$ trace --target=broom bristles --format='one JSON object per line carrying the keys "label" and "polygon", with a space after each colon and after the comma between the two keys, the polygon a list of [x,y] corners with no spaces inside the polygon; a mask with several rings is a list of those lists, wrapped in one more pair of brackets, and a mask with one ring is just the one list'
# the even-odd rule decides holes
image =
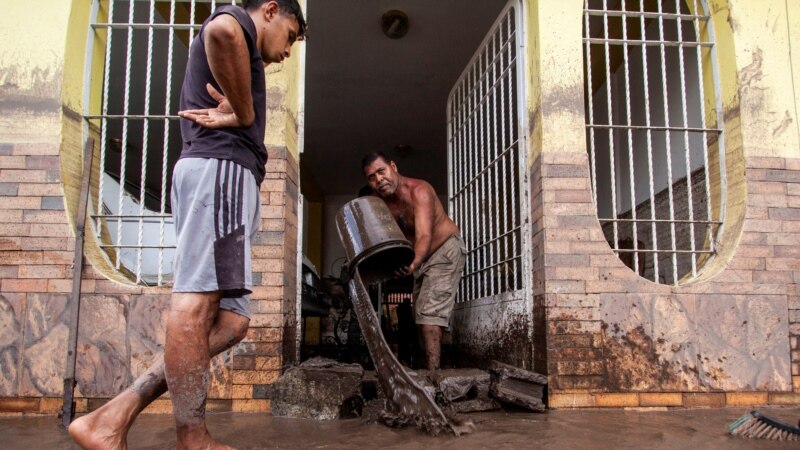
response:
{"label": "broom bristles", "polygon": [[800,427],[795,427],[767,417],[754,410],[745,414],[728,426],[727,432],[732,435],[747,438],[774,440],[787,440],[791,441],[800,440]]}

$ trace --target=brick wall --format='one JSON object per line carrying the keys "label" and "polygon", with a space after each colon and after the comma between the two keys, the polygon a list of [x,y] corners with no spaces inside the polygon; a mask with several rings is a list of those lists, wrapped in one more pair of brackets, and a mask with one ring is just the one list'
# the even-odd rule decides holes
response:
{"label": "brick wall", "polygon": [[543,154],[532,164],[532,185],[541,184],[544,222],[544,295],[532,299],[539,317],[546,317],[546,329],[535,340],[538,367],[545,364],[550,380],[550,405],[554,407],[621,406],[721,406],[800,403],[798,295],[800,223],[800,160],[780,158],[748,158],[745,174],[748,188],[746,216],[740,244],[725,270],[706,281],[680,287],[656,284],[637,277],[610,249],[592,206],[586,154]]}
{"label": "brick wall", "polygon": [[[60,167],[60,144],[31,142],[23,144],[0,144],[0,413],[42,412],[53,413],[60,411],[69,323],[66,312],[71,288],[74,237],[64,209],[62,176],[75,176]],[[262,224],[253,246],[254,291],[251,305],[253,316],[247,338],[235,348],[212,360],[212,378],[208,406],[211,411],[269,411],[269,400],[258,397],[262,387],[276,380],[285,358],[292,360],[291,351],[285,354],[283,349],[294,348],[294,337],[284,346],[294,322],[296,290],[297,188],[297,163],[284,148],[270,148],[267,178],[262,186]],[[81,282],[82,303],[76,374],[78,412],[91,410],[120,391],[147,368],[162,350],[166,314],[169,304],[169,288],[146,288],[129,286],[110,281],[85,263]],[[163,397],[148,408],[147,412],[168,412],[171,408],[169,400]]]}
{"label": "brick wall", "polygon": [[298,163],[284,147],[268,147],[269,156],[266,176],[261,188],[262,209],[261,229],[252,243],[252,269],[254,273],[254,289],[250,299],[252,316],[247,338],[234,349],[233,372],[233,402],[235,411],[269,411],[269,400],[265,398],[265,387],[278,379],[283,364],[294,359],[289,349],[294,349],[294,338],[286,332],[287,323],[292,324],[296,321],[294,317],[296,293],[297,192],[298,180]]}

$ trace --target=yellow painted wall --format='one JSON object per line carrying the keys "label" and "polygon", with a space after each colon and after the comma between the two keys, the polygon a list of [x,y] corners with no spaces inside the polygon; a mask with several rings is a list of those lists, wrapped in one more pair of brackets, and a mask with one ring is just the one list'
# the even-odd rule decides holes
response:
{"label": "yellow painted wall", "polygon": [[[0,40],[4,43],[0,48],[0,64],[4,71],[3,78],[4,84],[11,81],[17,89],[25,91],[34,88],[38,79],[44,73],[55,73],[60,70],[63,62],[65,35],[70,12],[70,2],[61,0],[44,0],[37,5],[40,10],[33,21],[31,15],[31,6],[28,2],[4,1],[0,32]],[[15,79],[10,78],[9,68],[21,76]]]}
{"label": "yellow painted wall", "polygon": [[317,268],[321,275],[324,271],[322,266],[323,240],[323,211],[324,193],[318,184],[313,174],[308,168],[302,159],[300,165],[301,190],[306,206],[305,212],[306,214],[303,218],[304,226],[303,230],[305,243],[304,253]]}
{"label": "yellow painted wall", "polygon": [[[741,110],[743,149],[746,156],[800,156],[799,144],[798,106],[800,99],[800,54],[791,55],[791,49],[800,49],[800,2],[783,0],[710,0],[708,5],[713,13],[718,42],[727,48],[719,51],[721,65],[736,68],[730,77],[722,77],[723,98],[726,107],[741,97]],[[543,0],[526,1],[528,74],[529,121],[531,139],[530,162],[544,149],[554,152],[585,152],[583,83],[584,79],[582,36],[582,0],[566,0],[558,2]],[[732,28],[733,34],[725,31]]]}
{"label": "yellow painted wall", "polygon": [[800,136],[800,105],[800,76],[800,2],[794,1],[787,1],[787,24],[789,36],[791,67],[793,75],[793,82],[792,87],[794,94],[795,125],[797,130],[798,136]]}
{"label": "yellow painted wall", "polygon": [[[267,66],[267,103],[268,111],[265,142],[267,146],[285,146],[297,162],[299,158],[302,132],[301,131],[304,104],[305,60],[305,44],[302,40],[292,45],[291,57],[278,65]],[[306,0],[299,0],[302,10],[306,13]]]}
{"label": "yellow painted wall", "polygon": [[0,97],[2,112],[0,116],[0,140],[7,143],[26,142],[57,143],[60,137],[58,118],[60,114],[61,77],[65,54],[65,37],[70,14],[71,1],[62,0],[45,0],[35,5],[36,14],[32,15],[32,4],[22,1],[2,1],[3,14],[0,19],[0,84],[3,88]]}
{"label": "yellow painted wall", "polygon": [[556,152],[586,152],[586,143],[584,129],[583,70],[582,23],[583,0],[564,0],[557,2],[546,0],[530,0],[525,3],[527,26],[526,46],[528,82],[530,146],[529,151],[529,162],[533,162],[543,149]]}
{"label": "yellow painted wall", "polygon": [[322,265],[322,252],[323,248],[322,243],[323,205],[321,202],[308,202],[308,215],[303,219],[308,224],[307,233],[307,244],[306,255],[317,268],[320,274],[324,273]]}
{"label": "yellow painted wall", "polygon": [[[84,135],[84,97],[87,41],[92,2],[88,0],[73,0],[69,15],[65,37],[65,62],[62,75],[63,85],[61,98],[63,114],[61,120],[61,147],[60,152],[62,185],[65,193],[65,206],[69,223],[74,231],[75,212],[79,198],[83,166],[83,147],[88,136]],[[84,247],[85,257],[97,271],[112,280],[127,285],[135,284],[114,267],[106,251],[102,250],[97,239],[89,237],[93,235],[87,210],[87,236]],[[100,112],[100,103],[102,99],[102,89],[106,31],[93,31],[92,66],[90,112],[96,114]],[[99,122],[95,121],[88,130],[94,141],[92,175],[90,187],[90,198],[97,198],[101,173],[100,162]],[[99,4],[97,22],[106,22],[108,14],[108,1],[104,1]]]}
{"label": "yellow painted wall", "polygon": [[[800,138],[798,130],[797,92],[792,92],[798,77],[797,65],[793,74],[791,70],[794,62],[790,55],[790,34],[796,50],[800,44],[800,34],[798,30],[800,7],[795,0],[728,0],[730,11],[730,22],[734,36],[741,105],[742,133],[745,156],[771,156],[800,157]],[[789,15],[795,26],[791,30],[787,19],[787,6]]]}

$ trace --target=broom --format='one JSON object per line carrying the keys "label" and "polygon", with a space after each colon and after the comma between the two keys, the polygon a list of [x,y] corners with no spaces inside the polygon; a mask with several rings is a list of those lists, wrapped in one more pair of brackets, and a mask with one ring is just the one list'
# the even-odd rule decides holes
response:
{"label": "broom", "polygon": [[750,411],[728,426],[727,432],[733,436],[772,440],[783,440],[796,441],[800,440],[800,427],[792,426],[767,417],[756,411]]}

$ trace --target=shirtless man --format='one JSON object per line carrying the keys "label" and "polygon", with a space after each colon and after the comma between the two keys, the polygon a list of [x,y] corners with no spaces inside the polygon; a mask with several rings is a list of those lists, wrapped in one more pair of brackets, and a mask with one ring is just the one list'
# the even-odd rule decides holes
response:
{"label": "shirtless man", "polygon": [[397,275],[414,275],[414,317],[420,333],[428,370],[440,369],[440,363],[442,328],[448,326],[465,261],[466,249],[457,226],[447,215],[432,186],[426,181],[400,175],[394,162],[381,152],[371,152],[362,159],[362,170],[374,192],[384,200],[407,239],[413,244],[415,257],[409,266],[401,267]]}

